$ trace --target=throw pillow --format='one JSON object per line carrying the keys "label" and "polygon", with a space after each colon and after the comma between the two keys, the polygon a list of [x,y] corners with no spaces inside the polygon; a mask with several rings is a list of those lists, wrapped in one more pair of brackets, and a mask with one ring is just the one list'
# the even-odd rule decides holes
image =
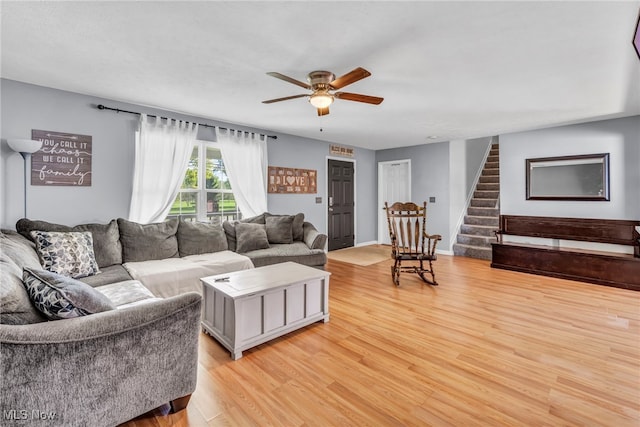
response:
{"label": "throw pillow", "polygon": [[237,222],[248,223],[265,224],[265,213],[263,213],[252,217],[244,218]]}
{"label": "throw pillow", "polygon": [[222,225],[224,231],[227,239],[228,245],[228,249],[235,252],[237,248],[237,244],[236,233],[235,227],[237,222],[235,221],[224,221]]}
{"label": "throw pillow", "polygon": [[292,228],[293,238],[294,241],[302,241],[304,237],[303,227],[304,223],[304,213],[297,213],[294,217]]}
{"label": "throw pillow", "polygon": [[[303,241],[304,237],[304,227],[303,229],[304,221],[304,213],[299,213],[294,216],[292,228],[293,241]],[[279,216],[289,216],[287,215],[274,215],[266,212],[264,213],[265,219],[266,224],[266,218],[270,217]]]}
{"label": "throw pillow", "polygon": [[35,230],[30,233],[36,244],[36,248],[42,267],[49,271],[73,278],[78,278],[93,275],[100,272],[94,255],[92,234],[89,232],[48,232]]}
{"label": "throw pillow", "polygon": [[293,242],[292,227],[294,219],[294,216],[269,216],[265,218],[266,222],[265,227],[269,243],[273,243],[288,244]]}
{"label": "throw pillow", "polygon": [[16,230],[25,237],[33,241],[33,239],[30,233],[35,230],[52,232],[89,231],[92,233],[95,257],[99,267],[101,268],[122,263],[122,247],[119,238],[120,238],[117,221],[113,220],[106,224],[99,224],[95,223],[78,225],[73,227],[37,220],[30,220],[22,217],[16,224]]}
{"label": "throw pillow", "polygon": [[250,223],[237,223],[235,227],[237,242],[237,253],[244,253],[255,250],[269,248],[269,243],[266,232],[265,225]]}
{"label": "throw pillow", "polygon": [[268,213],[263,213],[255,216],[234,221],[223,221],[223,228],[227,237],[228,245],[228,250],[236,252],[237,250],[237,241],[236,236],[235,225],[239,223],[248,223],[265,224],[265,217]]}
{"label": "throw pillow", "polygon": [[123,250],[123,262],[131,262],[162,259],[178,257],[179,254],[176,234],[179,222],[177,217],[161,223],[141,224],[120,218],[117,221],[120,232],[120,239]]}
{"label": "throw pillow", "polygon": [[177,232],[177,238],[180,257],[223,251],[228,249],[228,245],[224,229],[219,225],[209,223],[205,223],[186,221],[180,220]]}
{"label": "throw pillow", "polygon": [[38,310],[51,320],[56,320],[77,317],[115,309],[115,307],[108,298],[88,285],[73,279],[47,271],[24,268],[23,281],[31,300]]}
{"label": "throw pillow", "polygon": [[120,240],[120,235],[117,221],[115,219],[106,224],[98,224],[94,223],[77,225],[73,227],[72,231],[87,231],[91,232],[93,239],[93,246],[97,263],[99,267],[109,267],[107,266],[122,264],[122,248]]}

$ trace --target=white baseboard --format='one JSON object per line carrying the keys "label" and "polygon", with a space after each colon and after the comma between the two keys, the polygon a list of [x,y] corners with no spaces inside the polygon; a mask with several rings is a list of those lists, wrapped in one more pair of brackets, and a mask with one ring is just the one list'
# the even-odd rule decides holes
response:
{"label": "white baseboard", "polygon": [[449,250],[444,250],[436,249],[436,254],[439,254],[453,256],[454,254],[454,252]]}
{"label": "white baseboard", "polygon": [[376,241],[371,241],[367,242],[364,242],[355,244],[355,247],[366,246],[378,244],[378,242]]}

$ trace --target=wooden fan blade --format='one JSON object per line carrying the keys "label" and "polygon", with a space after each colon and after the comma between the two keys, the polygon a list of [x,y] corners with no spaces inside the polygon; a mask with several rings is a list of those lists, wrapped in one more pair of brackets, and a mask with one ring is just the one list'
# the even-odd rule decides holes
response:
{"label": "wooden fan blade", "polygon": [[271,76],[285,81],[299,86],[310,90],[312,89],[310,85],[306,83],[297,80],[277,72],[269,72],[265,74],[267,74]]}
{"label": "wooden fan blade", "polygon": [[298,98],[309,96],[306,94],[302,94],[300,95],[296,95],[280,98],[263,101],[261,102],[267,104],[283,101]]}
{"label": "wooden fan blade", "polygon": [[371,73],[364,69],[359,67],[342,76],[337,78],[329,84],[334,89],[339,89],[360,80],[365,78],[371,75]]}
{"label": "wooden fan blade", "polygon": [[318,116],[322,116],[330,114],[329,113],[329,107],[325,107],[325,108],[317,108]]}
{"label": "wooden fan blade", "polygon": [[379,105],[384,99],[384,98],[365,95],[352,93],[342,92],[337,92],[333,95],[337,98],[352,101],[354,101]]}

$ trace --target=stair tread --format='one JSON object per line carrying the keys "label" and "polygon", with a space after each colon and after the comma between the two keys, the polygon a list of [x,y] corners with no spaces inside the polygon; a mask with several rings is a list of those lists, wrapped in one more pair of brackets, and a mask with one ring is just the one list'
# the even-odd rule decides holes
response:
{"label": "stair tread", "polygon": [[454,254],[473,258],[490,260],[492,256],[491,244],[496,237],[491,232],[499,229],[499,209],[498,205],[500,197],[500,168],[498,144],[492,144],[491,149],[483,167],[481,174],[474,190],[473,196],[468,206],[464,221],[457,233],[458,240],[467,243],[453,243]]}
{"label": "stair tread", "polygon": [[455,247],[456,246],[468,248],[472,248],[478,250],[487,251],[491,251],[491,248],[489,247],[476,246],[472,245],[458,243],[454,243]]}

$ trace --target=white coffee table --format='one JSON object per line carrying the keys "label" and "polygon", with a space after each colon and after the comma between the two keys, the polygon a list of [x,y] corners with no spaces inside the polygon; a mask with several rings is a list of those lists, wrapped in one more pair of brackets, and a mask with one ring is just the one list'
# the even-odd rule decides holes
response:
{"label": "white coffee table", "polygon": [[242,351],[318,321],[329,322],[328,304],[329,290],[329,272],[291,262],[287,262],[256,268],[202,278],[204,301],[203,317],[202,324],[204,331],[214,337],[231,352],[231,357],[236,360],[242,357]]}

